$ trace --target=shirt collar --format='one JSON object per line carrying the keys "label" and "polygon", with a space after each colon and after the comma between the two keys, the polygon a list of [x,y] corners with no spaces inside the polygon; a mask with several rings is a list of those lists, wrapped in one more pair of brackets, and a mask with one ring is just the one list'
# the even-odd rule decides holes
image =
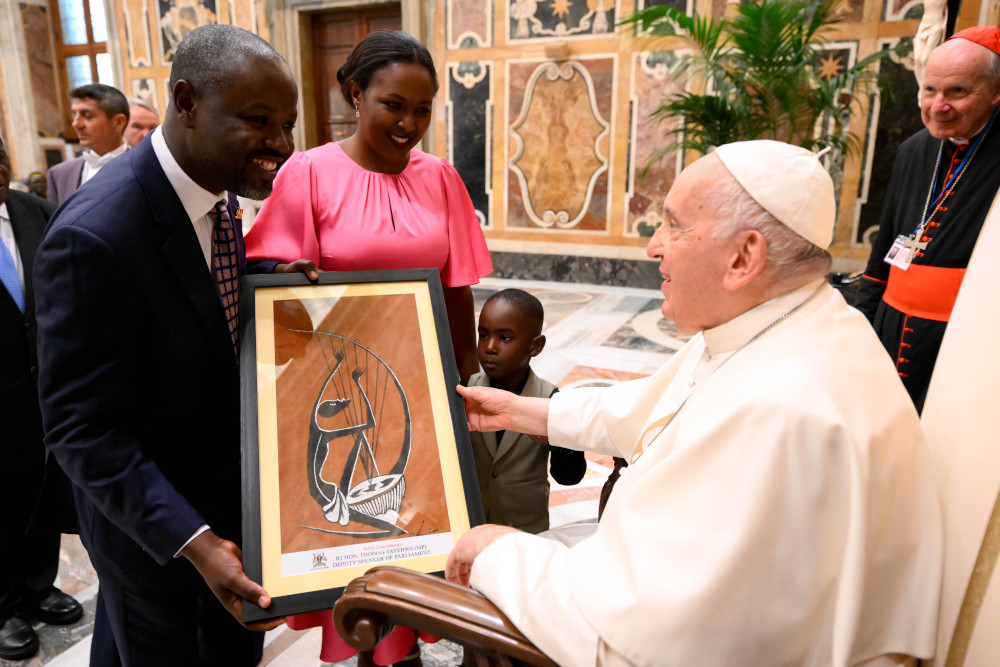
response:
{"label": "shirt collar", "polygon": [[[956,140],[949,137],[948,140],[953,144],[960,147],[964,146],[968,146],[986,127],[989,123],[989,117],[981,127],[966,140]],[[995,108],[993,113],[997,113],[996,112]]]}
{"label": "shirt collar", "polygon": [[4,203],[0,203],[0,219],[10,220],[10,217],[6,202],[2,202]]}
{"label": "shirt collar", "polygon": [[179,165],[171,153],[162,135],[161,126],[153,130],[151,140],[154,152],[168,180],[178,196],[187,214],[192,222],[201,218],[211,211],[217,202],[227,200],[227,192],[212,193],[203,188],[190,178]]}
{"label": "shirt collar", "polygon": [[99,169],[115,158],[121,155],[129,149],[128,144],[124,141],[118,147],[102,155],[99,155],[91,149],[87,149],[83,154],[87,164],[96,169]]}
{"label": "shirt collar", "polygon": [[772,322],[807,299],[826,279],[818,278],[792,291],[774,298],[717,327],[704,331],[703,336],[708,353],[712,356],[736,350]]}

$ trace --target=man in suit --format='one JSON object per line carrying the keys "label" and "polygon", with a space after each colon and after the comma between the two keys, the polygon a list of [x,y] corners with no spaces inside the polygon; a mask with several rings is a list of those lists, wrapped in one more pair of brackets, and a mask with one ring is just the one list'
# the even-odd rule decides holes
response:
{"label": "man in suit", "polygon": [[42,486],[44,455],[41,422],[37,394],[37,364],[35,348],[34,294],[31,276],[32,263],[44,229],[55,209],[53,204],[33,195],[9,190],[12,168],[0,135],[0,309],[0,507],[5,508],[0,518],[0,658],[14,660],[28,658],[38,651],[40,640],[26,617],[30,615],[48,623],[67,624],[79,621],[83,611],[79,603],[53,586],[58,569],[60,533],[26,535],[30,518]]}
{"label": "man in suit", "polygon": [[58,205],[63,202],[84,183],[91,179],[103,166],[127,150],[129,146],[124,142],[123,135],[129,120],[129,105],[124,95],[119,90],[104,84],[94,83],[78,87],[70,91],[72,118],[72,126],[78,135],[80,147],[86,150],[81,156],[54,166],[49,170],[47,180],[47,198]]}
{"label": "man in suit", "polygon": [[[170,80],[172,97],[164,123],[134,149],[105,168],[59,210],[41,244],[35,264],[40,369],[39,386],[47,444],[74,484],[83,540],[98,576],[107,619],[98,614],[94,637],[112,635],[123,665],[252,665],[260,661],[264,631],[282,620],[241,626],[243,604],[270,605],[266,591],[243,574],[239,544],[241,532],[240,417],[236,275],[247,270],[234,195],[263,198],[269,195],[277,169],[293,151],[292,130],[296,117],[297,88],[286,61],[264,40],[236,26],[210,24],[190,32],[175,53]],[[297,263],[263,269],[297,270]]]}

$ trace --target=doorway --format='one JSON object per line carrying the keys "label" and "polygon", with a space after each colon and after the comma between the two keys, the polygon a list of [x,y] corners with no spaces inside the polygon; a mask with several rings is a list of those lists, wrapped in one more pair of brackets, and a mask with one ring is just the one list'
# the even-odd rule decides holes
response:
{"label": "doorway", "polygon": [[356,44],[371,32],[384,29],[401,30],[401,10],[398,4],[377,7],[362,7],[311,14],[311,25],[313,76],[316,128],[316,136],[319,145],[332,141],[339,141],[352,135],[356,127],[355,110],[344,100],[337,78],[337,71],[344,63]]}

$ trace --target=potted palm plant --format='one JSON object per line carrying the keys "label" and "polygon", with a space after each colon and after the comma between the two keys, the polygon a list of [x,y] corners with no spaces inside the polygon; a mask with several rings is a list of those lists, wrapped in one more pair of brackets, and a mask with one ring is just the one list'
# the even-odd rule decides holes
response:
{"label": "potted palm plant", "polygon": [[783,0],[752,0],[736,5],[730,16],[719,19],[701,16],[692,17],[670,6],[652,6],[638,12],[621,23],[635,25],[639,33],[654,38],[676,37],[691,52],[672,59],[671,74],[688,83],[686,90],[669,98],[652,114],[657,119],[678,121],[668,133],[669,141],[652,156],[650,165],[674,150],[695,151],[702,154],[723,143],[761,138],[781,140],[812,149],[831,147],[836,155],[860,151],[862,141],[847,130],[851,107],[878,85],[878,76],[872,65],[894,52],[888,49],[869,56],[848,67],[820,67],[822,50],[838,20],[833,13],[837,0],[820,0],[812,3]]}

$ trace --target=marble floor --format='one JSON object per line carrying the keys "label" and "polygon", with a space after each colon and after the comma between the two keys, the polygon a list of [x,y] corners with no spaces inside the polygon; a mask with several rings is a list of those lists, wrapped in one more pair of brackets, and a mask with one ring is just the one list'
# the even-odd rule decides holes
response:
{"label": "marble floor", "polygon": [[[507,287],[518,287],[534,293],[543,303],[546,313],[544,332],[548,343],[531,365],[537,374],[565,388],[583,386],[599,386],[648,375],[665,362],[685,341],[660,314],[662,296],[659,291],[562,283],[486,279],[474,289],[477,312],[489,294]],[[0,667],[25,666],[77,667],[87,665],[96,599],[96,578],[85,553],[76,536],[64,536],[58,585],[84,603],[86,614],[77,624],[65,627],[38,625],[42,649],[33,659],[15,662],[0,660]],[[600,489],[611,468],[610,458],[588,454],[588,470],[581,484],[565,488],[553,482],[550,499],[550,522],[552,526],[596,519]],[[294,631],[283,626],[267,634],[263,664],[272,667],[325,665],[318,659],[322,630]],[[461,664],[461,648],[444,641],[423,647],[423,663],[432,667]],[[337,665],[355,665],[354,658]]]}

